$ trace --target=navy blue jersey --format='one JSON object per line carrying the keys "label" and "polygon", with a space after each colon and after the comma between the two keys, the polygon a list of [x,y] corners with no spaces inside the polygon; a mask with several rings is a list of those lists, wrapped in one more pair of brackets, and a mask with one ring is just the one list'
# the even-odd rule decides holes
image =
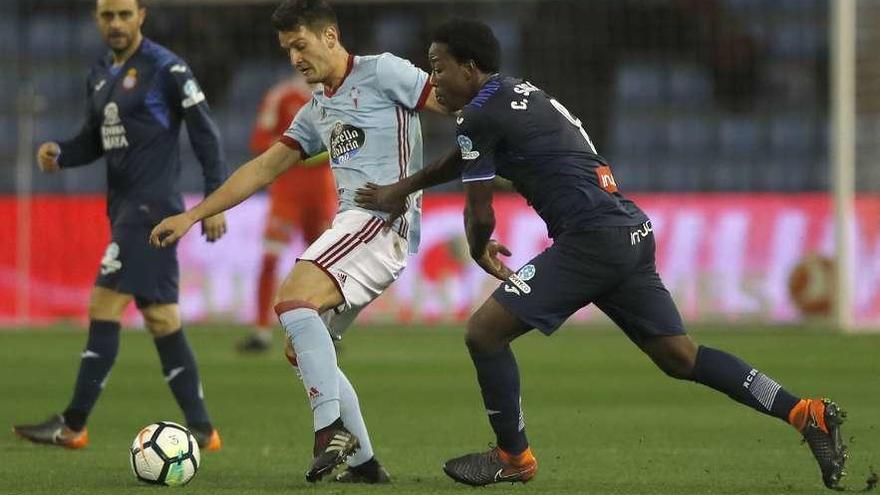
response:
{"label": "navy blue jersey", "polygon": [[462,182],[489,180],[498,175],[511,181],[546,223],[550,236],[602,227],[618,227],[640,225],[648,219],[634,203],[626,199],[618,190],[609,165],[597,152],[578,119],[574,117],[556,100],[527,81],[503,76],[495,76],[490,79],[457,118],[457,139],[465,165],[462,175]]}
{"label": "navy blue jersey", "polygon": [[206,196],[227,178],[218,128],[211,118],[205,97],[187,64],[179,57],[164,47],[144,38],[138,50],[122,66],[114,67],[112,57],[109,53],[91,68],[87,80],[87,119],[78,135],[60,144],[59,165],[63,168],[85,165],[104,155],[107,163],[108,212],[112,225],[154,223],[166,216],[182,212],[184,208],[179,183],[181,168],[179,154],[179,138],[181,122],[185,121],[192,146],[203,169]]}

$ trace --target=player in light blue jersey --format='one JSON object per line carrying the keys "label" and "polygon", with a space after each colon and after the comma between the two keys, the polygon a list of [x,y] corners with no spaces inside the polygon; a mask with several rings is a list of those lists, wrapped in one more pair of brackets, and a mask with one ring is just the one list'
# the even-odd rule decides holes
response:
{"label": "player in light blue jersey", "polygon": [[177,241],[197,221],[232,207],[267,185],[288,168],[326,149],[329,153],[339,195],[339,209],[332,226],[302,254],[277,291],[275,310],[288,336],[287,354],[302,378],[313,412],[315,436],[314,457],[305,479],[316,482],[348,458],[348,469],[335,478],[339,481],[376,483],[389,481],[388,475],[375,459],[353,387],[337,365],[331,334],[337,338],[367,304],[380,295],[399,275],[406,264],[406,253],[415,251],[418,243],[420,197],[412,196],[398,216],[361,208],[354,203],[354,191],[368,183],[391,184],[422,167],[422,145],[418,111],[425,108],[445,114],[445,109],[437,102],[426,72],[391,54],[361,57],[350,55],[340,41],[336,16],[325,0],[285,0],[271,17],[281,45],[309,84],[322,84],[275,146],[239,168],[217,191],[189,211],[166,219],[151,232],[150,241],[154,246],[167,246]]}
{"label": "player in light blue jersey", "polygon": [[[290,127],[281,138],[282,142],[300,151],[307,156],[312,156],[325,149],[329,152],[339,198],[339,213],[351,210],[368,211],[354,203],[355,190],[370,182],[390,184],[422,168],[422,139],[418,111],[425,107],[431,94],[431,86],[427,83],[428,75],[405,60],[388,53],[371,56],[347,56],[344,78],[337,89],[316,89],[310,103],[301,108]],[[395,220],[392,227],[404,238],[408,240],[410,253],[416,253],[418,240],[420,196],[411,198],[406,213]],[[389,220],[388,213],[372,210],[370,214]]]}

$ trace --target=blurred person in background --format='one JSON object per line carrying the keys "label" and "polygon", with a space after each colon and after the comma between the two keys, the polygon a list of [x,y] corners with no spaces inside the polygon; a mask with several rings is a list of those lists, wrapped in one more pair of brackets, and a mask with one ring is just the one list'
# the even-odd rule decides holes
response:
{"label": "blurred person in background", "polygon": [[[698,343],[687,333],[673,299],[656,271],[653,226],[643,211],[620,192],[608,161],[600,155],[579,119],[554,98],[526,80],[500,74],[500,46],[489,26],[474,20],[450,20],[435,31],[430,48],[431,78],[439,102],[456,113],[457,150],[396,183],[382,186],[371,184],[355,193],[361,207],[397,212],[413,192],[458,178],[463,183],[466,199],[464,226],[472,259],[502,283],[468,321],[465,341],[476,372],[488,419],[498,442],[491,450],[463,455],[445,462],[442,469],[455,481],[475,486],[504,482],[527,482],[536,475],[538,464],[526,435],[518,367],[510,343],[534,329],[551,336],[575,312],[594,303],[668,376],[705,385],[758,412],[789,424],[804,438],[818,464],[825,486],[837,490],[848,454],[841,431],[844,415],[836,403],[826,398],[804,398],[793,395],[772,378],[733,354]],[[512,253],[491,237],[495,229],[492,180],[498,175],[508,179],[545,222],[553,244],[514,273],[498,256]]]}
{"label": "blurred person in background", "polygon": [[[310,246],[330,225],[336,210],[335,183],[327,159],[308,167],[292,167],[269,186],[269,205],[263,239],[263,252],[258,282],[257,311],[256,327],[252,333],[238,344],[239,351],[258,353],[267,351],[271,347],[273,325],[275,320],[272,304],[277,283],[276,278],[278,260],[297,231],[302,232],[305,243]],[[312,97],[311,90],[301,77],[293,76],[273,85],[263,97],[251,137],[250,146],[255,156],[269,149],[286,130],[301,107],[309,103]]]}
{"label": "blurred person in background", "polygon": [[350,54],[341,41],[336,13],[325,0],[285,0],[271,16],[280,44],[292,63],[309,84],[321,84],[275,145],[237,169],[219,189],[189,211],[166,218],[151,231],[150,242],[156,246],[171,246],[197,221],[237,205],[305,159],[328,150],[337,187],[339,210],[331,226],[302,254],[277,291],[274,309],[287,335],[286,354],[302,380],[312,413],[314,435],[313,458],[304,478],[317,483],[345,461],[349,467],[334,479],[341,482],[386,483],[391,479],[374,456],[356,390],[338,365],[333,339],[345,331],[361,311],[390,286],[406,266],[408,254],[416,252],[420,236],[421,194],[407,198],[402,208],[393,214],[362,208],[354,203],[355,190],[368,182],[388,184],[422,168],[422,140],[419,111],[429,110],[446,115],[446,109],[436,101],[427,73],[393,54],[358,56]]}
{"label": "blurred person in background", "polygon": [[[45,173],[86,165],[103,156],[107,163],[107,211],[111,226],[111,240],[100,263],[100,269],[88,304],[89,336],[81,361],[72,400],[64,411],[42,423],[13,426],[14,433],[29,441],[78,449],[88,445],[87,419],[108,379],[119,349],[120,323],[125,308],[134,301],[154,339],[165,378],[200,448],[219,451],[222,442],[207,413],[196,360],[182,330],[178,301],[179,268],[175,249],[157,250],[148,246],[149,231],[161,218],[185,210],[179,184],[181,171],[179,136],[182,122],[186,124],[190,140],[203,169],[206,195],[218,187],[227,176],[218,130],[210,114],[206,98],[184,59],[142,35],[141,29],[147,15],[143,0],[97,0],[95,13],[96,23],[110,51],[91,68],[86,81],[86,121],[78,135],[67,141],[42,143],[37,152],[37,165]],[[202,221],[202,234],[212,243],[227,232],[222,212]]]}

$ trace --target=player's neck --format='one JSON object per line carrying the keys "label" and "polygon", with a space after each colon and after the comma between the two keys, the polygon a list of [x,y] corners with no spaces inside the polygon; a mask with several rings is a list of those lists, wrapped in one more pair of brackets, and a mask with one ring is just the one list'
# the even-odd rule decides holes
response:
{"label": "player's neck", "polygon": [[341,85],[348,73],[349,69],[349,64],[350,54],[343,48],[341,48],[338,53],[334,54],[334,58],[333,69],[327,80],[324,81],[324,86],[332,92],[335,92]]}
{"label": "player's neck", "polygon": [[134,40],[128,48],[123,52],[118,53],[114,51],[113,54],[113,66],[121,66],[137,51],[141,44],[143,40],[143,36],[141,32],[137,32]]}
{"label": "player's neck", "polygon": [[497,75],[497,73],[485,74],[487,73],[479,73],[479,76],[475,79],[475,84],[477,92],[493,77]]}
{"label": "player's neck", "polygon": [[482,89],[489,80],[496,75],[495,73],[487,74],[479,72],[475,78],[473,79],[473,83],[471,87],[471,95],[469,100],[476,96]]}

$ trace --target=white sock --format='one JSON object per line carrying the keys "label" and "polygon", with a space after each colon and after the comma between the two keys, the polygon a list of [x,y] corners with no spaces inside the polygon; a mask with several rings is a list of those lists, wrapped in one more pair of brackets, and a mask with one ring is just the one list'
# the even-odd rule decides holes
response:
{"label": "white sock", "polygon": [[328,426],[340,417],[340,393],[335,350],[330,336],[324,323],[314,309],[299,308],[282,313],[279,318],[292,343],[295,350],[299,370],[313,413],[315,431]]}
{"label": "white sock", "polygon": [[348,460],[347,464],[352,467],[360,465],[370,460],[374,455],[366,425],[361,412],[357,395],[351,383],[341,369],[337,368],[341,405],[341,418],[346,428],[358,438],[360,445],[359,449],[354,452]]}

